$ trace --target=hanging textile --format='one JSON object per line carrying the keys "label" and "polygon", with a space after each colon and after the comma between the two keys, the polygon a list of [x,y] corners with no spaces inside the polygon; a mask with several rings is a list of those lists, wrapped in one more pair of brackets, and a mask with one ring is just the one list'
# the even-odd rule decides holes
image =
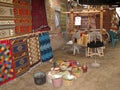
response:
{"label": "hanging textile", "polygon": [[[67,21],[66,14],[63,13],[60,13],[60,26],[61,26],[61,30],[62,32],[66,32],[66,28],[67,26],[66,26],[66,21]],[[67,5],[66,5],[66,0],[61,0],[61,2],[60,3],[62,3],[60,4],[60,10],[64,12],[67,11]],[[50,14],[48,13],[48,14]],[[49,11],[48,11],[49,12]]]}
{"label": "hanging textile", "polygon": [[45,5],[45,0],[32,0],[32,28],[35,32],[38,31],[45,31],[50,30],[49,26],[48,26],[46,14]]}
{"label": "hanging textile", "polygon": [[[10,4],[4,5],[6,4],[1,3],[0,6],[0,11],[1,9],[0,13],[1,11],[0,15],[1,17],[5,16],[4,17],[11,18],[11,20],[13,16],[14,18],[13,7],[10,6]],[[4,18],[4,19],[5,19],[6,18]]]}
{"label": "hanging textile", "polygon": [[40,63],[40,53],[39,44],[38,35],[34,35],[30,36],[27,40],[28,50],[29,55],[30,65],[32,66],[38,63],[39,61]]}
{"label": "hanging textile", "polygon": [[89,20],[87,16],[82,16],[81,19],[81,28],[89,28],[89,22],[88,24]]}
{"label": "hanging textile", "polygon": [[15,32],[14,34],[14,26],[13,28],[1,29],[0,30],[0,38],[3,38],[7,37],[14,36]]}
{"label": "hanging textile", "polygon": [[13,0],[0,0],[0,2],[13,4]]}
{"label": "hanging textile", "polygon": [[42,62],[48,61],[49,60],[53,58],[53,54],[51,46],[50,41],[49,33],[48,32],[44,32],[46,33],[39,34],[39,40],[40,46],[41,58]]}
{"label": "hanging textile", "polygon": [[2,85],[2,84],[7,82],[15,78],[14,66],[13,62],[12,55],[11,47],[10,40],[4,40],[0,41],[0,85]]}
{"label": "hanging textile", "polygon": [[15,19],[14,17],[15,25],[15,32],[17,35],[31,33],[32,31],[32,24],[31,9],[30,0],[13,0],[14,6],[14,11]]}
{"label": "hanging textile", "polygon": [[15,30],[14,27],[15,29],[14,16],[14,12],[13,7],[14,9],[13,4],[11,0],[0,0],[0,38],[3,38],[13,36],[15,35],[14,30]]}
{"label": "hanging textile", "polygon": [[119,31],[118,30],[117,24],[118,26],[117,22],[118,22],[116,15],[116,12],[113,12],[111,23],[112,25],[111,26],[111,30],[115,31]]}
{"label": "hanging textile", "polygon": [[29,62],[28,50],[26,49],[28,48],[27,45],[27,39],[26,38],[28,37],[21,37],[19,38],[11,39],[12,49],[14,61],[15,69],[16,76],[22,75],[22,74],[28,70],[29,70],[30,65]]}
{"label": "hanging textile", "polygon": [[96,29],[96,26],[95,17],[91,17],[90,20],[90,29]]}

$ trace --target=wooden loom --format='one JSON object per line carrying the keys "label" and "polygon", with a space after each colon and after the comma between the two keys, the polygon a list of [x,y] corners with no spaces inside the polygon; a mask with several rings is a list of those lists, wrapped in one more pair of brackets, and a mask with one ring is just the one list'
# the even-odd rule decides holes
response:
{"label": "wooden loom", "polygon": [[[100,14],[100,31],[104,30],[103,29],[103,13],[104,11],[102,7],[101,10],[88,10],[90,9],[86,10],[82,10],[81,12],[76,12],[78,11],[74,12],[72,8],[70,11],[71,12],[63,12],[61,13],[68,14],[69,14],[70,19],[69,24],[69,34],[72,34],[70,33],[74,31],[74,14],[78,14],[82,16],[85,16],[83,15],[88,16],[92,14]],[[88,25],[90,25],[90,20],[89,23]]]}

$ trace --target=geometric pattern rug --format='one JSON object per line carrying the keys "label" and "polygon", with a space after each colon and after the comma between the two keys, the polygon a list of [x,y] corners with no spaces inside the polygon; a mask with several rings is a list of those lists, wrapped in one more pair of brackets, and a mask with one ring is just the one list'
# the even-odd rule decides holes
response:
{"label": "geometric pattern rug", "polygon": [[40,47],[39,46],[38,35],[32,35],[28,37],[27,42],[28,48],[28,52],[29,56],[30,66],[33,66],[39,62],[40,62],[40,56],[41,58],[40,53],[40,48],[39,50]]}
{"label": "geometric pattern rug", "polygon": [[32,20],[31,11],[31,7],[30,0],[13,0],[14,5],[13,3],[14,7],[14,13],[15,19],[14,17],[15,25],[15,34],[18,35],[27,34],[32,32]]}
{"label": "geometric pattern rug", "polygon": [[20,37],[12,39],[11,38],[12,50],[13,56],[15,68],[15,72],[16,76],[19,76],[26,72],[28,69],[29,71],[30,66],[29,59],[28,51],[27,42],[27,37]]}

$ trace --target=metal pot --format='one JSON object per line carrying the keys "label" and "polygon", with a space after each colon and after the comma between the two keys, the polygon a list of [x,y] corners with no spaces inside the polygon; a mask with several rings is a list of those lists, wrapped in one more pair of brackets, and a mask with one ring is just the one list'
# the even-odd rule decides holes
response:
{"label": "metal pot", "polygon": [[38,72],[34,74],[34,80],[35,84],[40,85],[47,83],[46,82],[46,74],[43,72]]}

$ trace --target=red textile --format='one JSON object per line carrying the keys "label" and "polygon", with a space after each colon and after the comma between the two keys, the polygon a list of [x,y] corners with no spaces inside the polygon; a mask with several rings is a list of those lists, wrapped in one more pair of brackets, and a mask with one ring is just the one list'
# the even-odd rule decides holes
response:
{"label": "red textile", "polygon": [[45,0],[32,0],[32,28],[35,32],[38,31],[45,31],[50,30],[49,26],[48,26],[46,14],[45,5]]}
{"label": "red textile", "polygon": [[17,35],[31,33],[32,31],[32,24],[31,9],[30,0],[13,0],[14,6],[14,11],[15,19],[14,17],[15,25],[15,34]]}

